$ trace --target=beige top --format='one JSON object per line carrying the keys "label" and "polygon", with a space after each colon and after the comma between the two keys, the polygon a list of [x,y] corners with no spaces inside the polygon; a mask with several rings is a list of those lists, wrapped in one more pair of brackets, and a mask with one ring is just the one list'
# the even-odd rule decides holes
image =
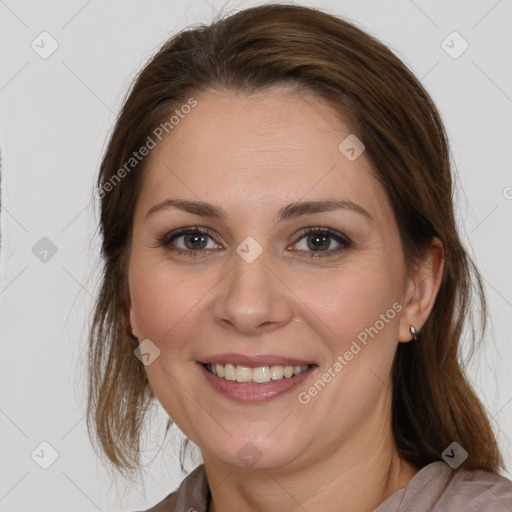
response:
{"label": "beige top", "polygon": [[[512,512],[512,482],[502,476],[483,471],[471,471],[460,470],[456,472],[445,462],[438,461],[425,466],[410,480],[406,487],[396,491],[372,512]],[[178,489],[146,512],[207,512],[210,500],[210,492],[203,463],[185,478]]]}

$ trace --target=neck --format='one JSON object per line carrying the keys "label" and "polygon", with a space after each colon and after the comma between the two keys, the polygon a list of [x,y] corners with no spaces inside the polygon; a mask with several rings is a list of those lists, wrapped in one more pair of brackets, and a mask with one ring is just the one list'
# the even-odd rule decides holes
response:
{"label": "neck", "polygon": [[338,447],[328,446],[320,453],[292,469],[284,467],[267,469],[241,469],[225,464],[209,454],[202,453],[212,496],[209,512],[225,512],[233,510],[250,510],[254,512],[268,512],[301,509],[311,512],[368,512],[377,507],[396,491],[404,487],[418,470],[400,458],[394,444],[390,425],[385,425],[376,417]]}

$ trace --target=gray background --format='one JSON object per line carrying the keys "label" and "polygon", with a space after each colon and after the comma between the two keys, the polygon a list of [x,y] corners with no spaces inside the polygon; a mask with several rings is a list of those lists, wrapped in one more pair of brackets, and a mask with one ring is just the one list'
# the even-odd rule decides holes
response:
{"label": "gray background", "polygon": [[[166,415],[157,404],[146,437],[144,488],[122,479],[113,480],[97,459],[87,437],[84,417],[85,395],[85,325],[96,289],[98,247],[96,205],[91,200],[93,179],[123,98],[137,70],[169,36],[187,25],[211,21],[220,8],[228,12],[261,2],[176,1],[29,1],[0,0],[0,144],[3,162],[1,279],[0,284],[1,395],[0,414],[0,511],[95,511],[140,510],[157,502],[176,487],[182,477],[176,457],[181,434],[175,431],[163,450],[158,450]],[[492,320],[485,347],[469,367],[471,379],[490,412],[510,471],[512,467],[512,354],[510,328],[512,309],[512,156],[510,148],[512,143],[512,0],[449,1],[403,0],[307,1],[357,23],[386,43],[410,66],[436,101],[449,133],[459,189],[456,199],[461,232],[484,276]],[[50,50],[55,39],[58,49],[45,59],[39,53]],[[464,47],[464,40],[450,34],[456,30],[469,45],[465,52],[454,58]],[[47,470],[39,466],[51,462],[52,448],[59,455]]]}

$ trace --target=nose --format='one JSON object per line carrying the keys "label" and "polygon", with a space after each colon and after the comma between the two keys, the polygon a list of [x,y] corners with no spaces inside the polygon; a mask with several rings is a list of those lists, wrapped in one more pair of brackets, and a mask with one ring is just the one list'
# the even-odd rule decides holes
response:
{"label": "nose", "polygon": [[259,334],[274,330],[287,324],[293,317],[293,309],[292,302],[293,294],[279,275],[278,266],[272,264],[265,249],[254,261],[250,263],[234,252],[232,269],[221,282],[221,287],[213,308],[215,320],[224,327],[248,335]]}

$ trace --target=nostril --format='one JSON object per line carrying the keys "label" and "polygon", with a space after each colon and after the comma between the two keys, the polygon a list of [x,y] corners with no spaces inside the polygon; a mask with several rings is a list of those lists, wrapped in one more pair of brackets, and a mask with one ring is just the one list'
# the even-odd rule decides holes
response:
{"label": "nostril", "polygon": [[256,328],[260,331],[265,332],[271,331],[276,323],[271,321],[267,321],[262,323]]}

